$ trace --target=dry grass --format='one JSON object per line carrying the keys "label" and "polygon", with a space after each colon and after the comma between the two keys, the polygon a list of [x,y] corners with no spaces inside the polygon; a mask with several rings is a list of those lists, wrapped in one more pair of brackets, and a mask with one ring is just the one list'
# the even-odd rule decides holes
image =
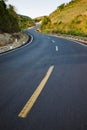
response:
{"label": "dry grass", "polygon": [[66,22],[66,23],[70,21],[76,16],[82,14],[87,14],[87,0],[80,0],[80,2],[77,2],[71,5],[66,7],[61,11],[56,10],[53,14],[50,15],[50,17],[52,21],[52,23],[59,22],[59,21]]}
{"label": "dry grass", "polygon": [[63,9],[59,9],[59,8],[56,10],[51,14],[50,14],[49,18],[51,19],[51,23],[50,27],[46,25],[46,29],[44,24],[44,27],[43,25],[44,31],[45,31],[57,33],[64,33],[72,35],[74,35],[87,36],[87,0],[77,0],[74,2],[70,3],[66,5],[65,5]]}

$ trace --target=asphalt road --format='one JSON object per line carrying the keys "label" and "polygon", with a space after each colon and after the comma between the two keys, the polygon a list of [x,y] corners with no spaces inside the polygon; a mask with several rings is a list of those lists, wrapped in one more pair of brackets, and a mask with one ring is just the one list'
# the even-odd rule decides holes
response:
{"label": "asphalt road", "polygon": [[[23,47],[7,53],[0,56],[0,130],[87,130],[87,47],[77,42],[68,40],[67,39],[59,38],[52,36],[44,35],[37,33],[32,29],[27,31],[27,33],[31,33],[33,36],[33,41],[29,44]],[[29,100],[34,92],[34,94],[31,100],[31,104],[35,100],[35,101],[27,115],[23,117],[18,115],[23,111],[22,114],[26,113],[26,108],[28,110]],[[37,89],[39,87],[43,87],[40,93]],[[26,103],[28,103],[24,110],[23,110]],[[45,81],[42,80],[47,80]]]}

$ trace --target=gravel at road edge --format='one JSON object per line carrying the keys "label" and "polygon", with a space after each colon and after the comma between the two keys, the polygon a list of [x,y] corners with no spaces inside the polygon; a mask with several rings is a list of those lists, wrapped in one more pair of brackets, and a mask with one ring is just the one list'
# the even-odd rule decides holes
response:
{"label": "gravel at road edge", "polygon": [[[20,38],[15,38],[14,41],[9,44],[2,46],[0,46],[0,54],[2,54],[3,53],[14,49],[24,45],[29,41],[31,37],[25,33],[23,32],[20,33]],[[3,38],[6,39],[6,36]],[[1,43],[1,39],[0,41]],[[7,40],[8,40],[8,39],[7,38]]]}

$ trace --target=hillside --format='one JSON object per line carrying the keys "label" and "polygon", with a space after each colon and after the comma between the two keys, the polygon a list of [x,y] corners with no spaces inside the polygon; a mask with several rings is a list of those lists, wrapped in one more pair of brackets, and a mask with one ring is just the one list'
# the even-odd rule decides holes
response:
{"label": "hillside", "polygon": [[14,46],[18,46],[18,45],[20,42],[21,40],[21,44],[20,45],[28,40],[29,37],[26,35],[25,37],[25,34],[21,32],[21,30],[28,28],[34,25],[35,25],[34,19],[33,21],[30,17],[29,17],[17,14],[15,10],[15,7],[11,5],[7,6],[6,4],[6,0],[0,0],[0,50],[1,48],[0,52],[2,52],[2,47],[10,45],[13,46],[13,44],[17,44]]}
{"label": "hillside", "polygon": [[33,19],[35,22],[36,23],[42,22],[40,21],[42,20],[44,16],[39,16],[41,17],[37,17]]}
{"label": "hillside", "polygon": [[33,20],[29,17],[21,15],[18,15],[15,10],[15,7],[11,5],[6,6],[8,5],[6,5],[6,0],[0,0],[0,32],[13,33],[21,31],[23,29],[25,29],[33,25],[35,25]]}
{"label": "hillside", "polygon": [[6,3],[5,5],[5,0],[1,0],[0,3],[0,32],[6,32],[10,33],[19,32],[20,30],[18,23],[18,17],[15,11],[13,6],[11,5],[10,5],[7,7]]}
{"label": "hillside", "polygon": [[22,15],[18,15],[18,20],[19,20],[18,24],[19,22],[19,27],[22,29],[26,29],[30,27],[35,25],[35,24],[34,20],[27,16]]}
{"label": "hillside", "polygon": [[58,33],[69,34],[74,35],[87,36],[87,0],[72,0],[72,1],[66,4],[63,4],[58,7],[55,11],[48,16],[43,19],[42,22],[41,27],[41,31],[46,32]]}

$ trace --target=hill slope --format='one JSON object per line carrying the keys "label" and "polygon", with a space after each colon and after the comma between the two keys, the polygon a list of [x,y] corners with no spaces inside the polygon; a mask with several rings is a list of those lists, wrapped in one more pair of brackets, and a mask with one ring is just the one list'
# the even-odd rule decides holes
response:
{"label": "hill slope", "polygon": [[[31,26],[35,25],[34,19],[33,21],[30,17],[29,17],[21,15],[18,15],[15,10],[14,6],[10,5],[7,6],[6,4],[6,0],[0,0],[0,48],[1,46],[0,52],[6,51],[12,48],[14,48],[20,46],[24,44],[24,41],[26,44],[26,41],[30,38],[27,35],[21,32],[22,29],[25,29]],[[3,50],[3,48],[4,46],[5,50]],[[11,48],[9,47],[12,46]]]}
{"label": "hill slope", "polygon": [[13,6],[11,5],[10,4],[8,8],[6,4],[5,5],[5,0],[1,0],[0,3],[0,32],[11,32],[11,33],[20,31],[20,29],[18,23],[18,18]]}
{"label": "hill slope", "polygon": [[22,29],[28,28],[29,27],[33,25],[35,25],[34,22],[34,20],[33,20],[29,17],[21,15],[18,15],[15,10],[15,7],[11,5],[6,6],[8,5],[6,5],[6,0],[0,0],[0,32],[2,32],[13,33],[18,32]]}
{"label": "hill slope", "polygon": [[20,28],[22,29],[26,29],[30,27],[35,25],[35,24],[34,20],[27,16],[22,15],[18,15],[19,25]]}
{"label": "hill slope", "polygon": [[[64,4],[60,5],[57,9],[46,18],[46,16],[42,21],[41,30],[44,32],[61,33],[71,34],[74,35],[87,36],[87,0],[72,0],[72,1],[66,4]],[[46,23],[43,22],[46,21],[47,18],[48,19]]]}

